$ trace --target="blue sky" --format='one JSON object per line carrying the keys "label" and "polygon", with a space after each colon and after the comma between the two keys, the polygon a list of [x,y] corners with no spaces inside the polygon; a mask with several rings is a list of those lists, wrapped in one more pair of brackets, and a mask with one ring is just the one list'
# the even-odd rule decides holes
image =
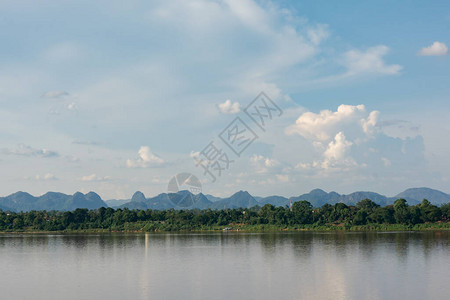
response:
{"label": "blue sky", "polygon": [[[242,189],[257,195],[298,195],[317,187],[342,193],[358,190],[372,190],[392,196],[408,187],[427,186],[448,192],[450,162],[447,158],[450,149],[448,52],[450,25],[450,3],[446,1],[375,1],[368,3],[357,1],[198,1],[89,1],[39,1],[3,1],[0,7],[0,66],[0,194],[5,195],[21,190],[40,195],[50,190],[68,193],[96,191],[104,198],[129,198],[135,190],[141,190],[148,196],[164,192],[171,177],[179,172],[191,172],[203,182],[203,192],[225,196]],[[266,132],[254,127],[258,139],[237,158],[228,153],[234,161],[213,183],[193,160],[210,141],[216,142],[224,152],[230,151],[218,138],[219,134],[237,115],[250,124],[243,110],[263,90],[283,111],[283,115],[268,122]]]}

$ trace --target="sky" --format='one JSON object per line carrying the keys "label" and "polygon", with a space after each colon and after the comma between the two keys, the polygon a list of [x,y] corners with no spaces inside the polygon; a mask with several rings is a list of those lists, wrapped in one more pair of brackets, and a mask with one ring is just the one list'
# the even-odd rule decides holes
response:
{"label": "sky", "polygon": [[316,188],[343,193],[372,190],[392,197],[407,188],[427,186],[450,193],[450,124],[450,72],[450,1],[263,1],[241,0],[211,1],[77,1],[1,1],[0,13],[0,197],[22,190],[37,196],[52,191],[67,193],[96,191],[103,199],[129,199],[138,189],[148,197],[166,192],[170,178],[180,173],[191,173],[200,180],[203,193],[226,197],[242,189],[258,196],[276,195],[296,196]]}

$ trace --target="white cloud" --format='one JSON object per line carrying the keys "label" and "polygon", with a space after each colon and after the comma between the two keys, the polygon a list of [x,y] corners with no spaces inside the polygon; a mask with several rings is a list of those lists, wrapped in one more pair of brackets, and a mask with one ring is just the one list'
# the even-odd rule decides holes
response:
{"label": "white cloud", "polygon": [[[293,177],[300,176],[309,181],[320,180],[324,182],[336,182],[335,173],[347,174],[339,179],[339,184],[345,184],[352,187],[357,181],[364,185],[369,182],[379,187],[383,185],[378,181],[382,178],[401,179],[414,178],[414,170],[421,170],[425,166],[423,138],[418,135],[414,137],[395,137],[387,135],[381,126],[383,122],[378,111],[369,112],[362,106],[350,106],[334,112],[306,113],[300,115],[300,121],[290,127],[286,132],[304,137],[302,144],[297,150],[298,156],[297,160],[290,160],[291,164],[296,166],[289,175]],[[394,162],[397,167],[392,169]],[[289,157],[283,159],[288,162]],[[389,183],[388,179],[382,179]],[[398,124],[397,120],[394,124]]]}
{"label": "white cloud", "polygon": [[364,105],[355,105],[357,106],[341,104],[335,113],[329,110],[323,110],[318,114],[311,112],[305,112],[297,119],[295,124],[286,128],[286,133],[289,135],[297,134],[302,136],[307,139],[316,140],[323,142],[328,140],[342,130],[343,127],[349,124],[353,125],[358,122],[362,123],[356,126],[365,128],[364,131],[368,131],[376,120],[377,114],[372,112],[366,121],[363,116],[367,115],[366,110]]}
{"label": "white cloud", "polygon": [[448,49],[447,45],[441,42],[435,41],[433,44],[428,47],[425,47],[421,49],[418,53],[418,55],[423,56],[440,56],[447,55],[448,53]]}
{"label": "white cloud", "polygon": [[87,181],[85,182],[94,181],[106,181],[111,179],[111,177],[110,176],[106,176],[102,177],[103,176],[98,176],[95,174],[90,174],[92,175],[87,175],[80,178],[81,181]]}
{"label": "white cloud", "polygon": [[196,159],[200,156],[200,152],[198,151],[191,151],[190,153],[190,157],[194,159]]}
{"label": "white cloud", "polygon": [[255,172],[260,174],[269,172],[270,171],[279,166],[280,166],[280,164],[277,160],[260,155],[254,154],[250,159],[250,161],[255,168]]}
{"label": "white cloud", "polygon": [[235,114],[240,112],[241,110],[241,106],[238,102],[234,102],[234,103],[229,99],[224,102],[219,104],[218,103],[218,107],[221,112],[225,114]]}
{"label": "white cloud", "polygon": [[370,73],[391,75],[398,74],[402,68],[401,66],[396,64],[388,65],[384,62],[383,57],[388,53],[389,49],[388,47],[383,45],[373,47],[369,48],[365,51],[356,50],[352,50],[344,53],[343,57],[341,61],[342,65],[346,67],[347,69],[345,76],[353,76],[366,73]]}
{"label": "white cloud", "polygon": [[346,140],[345,136],[341,131],[335,136],[334,141],[329,142],[328,146],[323,155],[324,159],[322,166],[325,169],[327,169],[344,165],[345,166],[351,166],[356,164],[352,158],[348,157],[348,153],[350,148],[353,144],[352,142]]}
{"label": "white cloud", "polygon": [[35,178],[38,181],[46,181],[57,180],[56,176],[52,175],[54,174],[48,173],[42,176],[40,175],[36,175]]}
{"label": "white cloud", "polygon": [[[312,58],[320,51],[319,46],[329,35],[327,25],[321,24],[310,24],[306,20],[293,16],[288,10],[279,8],[276,3],[246,0],[208,1],[199,0],[195,1],[164,1],[148,15],[152,23],[159,26],[168,26],[173,34],[179,35],[179,39],[188,39],[189,48],[184,49],[184,54],[194,50],[195,56],[194,60],[200,60],[200,63],[213,62],[222,75],[221,81],[244,91],[252,97],[263,90],[274,97],[267,89],[260,89],[262,85],[272,86],[274,90],[278,89],[272,80],[267,80],[281,71]],[[239,46],[243,37],[250,46],[245,49]]]}
{"label": "white cloud", "polygon": [[371,111],[367,119],[361,119],[361,123],[363,131],[368,135],[372,135],[376,129],[377,123],[378,125],[379,116],[379,112],[377,111]]}
{"label": "white cloud", "polygon": [[329,142],[321,156],[321,158],[310,163],[305,163],[299,162],[295,167],[296,169],[307,170],[313,170],[336,171],[348,171],[350,168],[358,166],[354,159],[349,155],[350,149],[352,147],[353,143],[347,140],[345,136],[342,132],[336,134],[333,140]]}
{"label": "white cloud", "polygon": [[164,160],[151,152],[150,148],[147,146],[141,146],[138,152],[138,158],[133,160],[129,158],[126,162],[127,167],[132,168],[145,168],[159,166],[163,164]]}
{"label": "white cloud", "polygon": [[277,177],[278,181],[283,182],[289,182],[290,178],[289,179],[289,175],[285,174],[276,174],[276,179]]}
{"label": "white cloud", "polygon": [[318,24],[318,25],[314,27],[307,30],[307,35],[309,39],[314,45],[318,45],[329,37],[328,25],[322,24]]}
{"label": "white cloud", "polygon": [[375,111],[367,112],[364,105],[349,105],[341,104],[336,111],[324,110],[319,113],[307,112],[300,115],[295,124],[288,127],[285,130],[288,135],[299,135],[311,142],[311,146],[320,157],[315,159],[311,162],[301,162],[296,165],[296,170],[329,170],[333,171],[338,170],[348,170],[354,167],[363,166],[363,164],[359,165],[350,155],[351,146],[358,146],[375,138],[378,133],[379,112]]}

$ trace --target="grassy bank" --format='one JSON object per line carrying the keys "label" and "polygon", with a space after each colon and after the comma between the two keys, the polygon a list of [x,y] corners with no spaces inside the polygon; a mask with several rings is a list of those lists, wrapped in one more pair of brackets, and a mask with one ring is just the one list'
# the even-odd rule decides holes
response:
{"label": "grassy bank", "polygon": [[347,231],[351,232],[364,231],[415,231],[450,230],[450,222],[444,223],[442,222],[411,225],[395,224],[370,224],[357,226],[346,224],[335,224],[321,225],[311,224],[287,226],[282,225],[264,224],[253,225],[245,224],[230,224],[226,226],[176,226],[159,222],[133,222],[124,224],[118,228],[91,228],[71,230],[58,230],[54,231],[36,230],[32,228],[26,228],[19,230],[2,231],[1,233],[104,233],[119,232],[128,233],[167,232],[238,232],[278,232],[289,231],[293,232],[298,231]]}

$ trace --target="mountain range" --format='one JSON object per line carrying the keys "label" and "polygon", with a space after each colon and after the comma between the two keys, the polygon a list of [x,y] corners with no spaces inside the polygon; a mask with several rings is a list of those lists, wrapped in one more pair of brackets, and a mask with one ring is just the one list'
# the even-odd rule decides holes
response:
{"label": "mountain range", "polygon": [[227,198],[222,198],[211,195],[205,195],[201,193],[195,195],[187,191],[180,191],[176,193],[163,193],[147,199],[144,194],[139,191],[134,194],[131,199],[121,200],[111,200],[103,201],[98,194],[91,192],[84,194],[78,192],[73,195],[68,195],[61,193],[49,192],[41,196],[36,197],[24,192],[18,192],[5,197],[0,197],[0,210],[7,211],[54,210],[67,211],[82,208],[95,209],[103,207],[138,209],[150,209],[161,210],[174,208],[179,209],[229,209],[242,207],[247,208],[269,204],[276,206],[286,206],[293,202],[304,200],[308,201],[315,207],[319,207],[326,203],[333,205],[337,203],[344,203],[348,205],[354,205],[361,200],[369,199],[382,206],[393,204],[395,200],[401,198],[406,199],[409,205],[415,205],[427,198],[432,204],[439,205],[450,202],[450,195],[440,191],[427,188],[410,188],[392,197],[388,197],[377,193],[360,191],[345,195],[334,192],[326,192],[320,189],[315,189],[308,193],[288,198],[280,196],[257,197],[250,194],[246,191],[240,191]]}
{"label": "mountain range", "polygon": [[[373,192],[368,192],[360,191],[345,195],[334,192],[326,192],[320,189],[315,189],[308,193],[288,198],[280,196],[257,197],[252,195],[245,191],[240,191],[227,198],[222,198],[211,195],[198,194],[194,195],[187,191],[180,191],[185,198],[187,194],[194,198],[190,201],[194,204],[188,208],[209,209],[229,209],[241,207],[248,208],[258,205],[262,206],[266,204],[271,204],[275,206],[286,206],[293,202],[304,200],[308,201],[315,207],[319,207],[326,203],[333,205],[337,203],[344,203],[348,205],[354,205],[358,202],[365,199],[369,199],[382,206],[393,204],[397,199],[401,198],[406,199],[409,205],[414,205],[418,204],[424,199],[428,199],[432,204],[439,205],[450,202],[450,195],[437,190],[426,188],[411,188],[393,197],[389,197]],[[142,209],[158,209],[183,208],[183,206],[176,205],[173,200],[174,194],[163,193],[151,198],[147,198],[140,192],[136,192],[130,201],[119,206],[119,208]]]}
{"label": "mountain range", "polygon": [[6,197],[0,197],[0,209],[7,211],[18,211],[45,210],[49,211],[52,210],[69,211],[81,208],[96,209],[100,207],[108,207],[108,205],[103,201],[99,195],[94,192],[90,192],[86,194],[82,194],[80,191],[72,195],[54,192],[50,192],[38,197],[33,196],[28,193],[19,191]]}

